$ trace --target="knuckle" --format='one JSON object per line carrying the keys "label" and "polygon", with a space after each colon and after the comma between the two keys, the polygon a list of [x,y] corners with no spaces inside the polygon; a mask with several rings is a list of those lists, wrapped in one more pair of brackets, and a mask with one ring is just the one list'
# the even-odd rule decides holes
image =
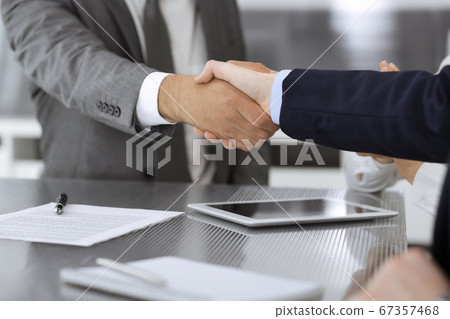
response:
{"label": "knuckle", "polygon": [[233,120],[234,116],[234,112],[232,112],[232,110],[228,108],[229,109],[223,110],[222,115],[225,119],[229,121]]}
{"label": "knuckle", "polygon": [[211,58],[208,62],[207,60],[206,67],[211,67],[214,62],[216,61],[212,59]]}
{"label": "knuckle", "polygon": [[238,99],[236,95],[234,94],[227,94],[225,98],[224,99],[224,104],[229,107],[235,107],[238,103]]}

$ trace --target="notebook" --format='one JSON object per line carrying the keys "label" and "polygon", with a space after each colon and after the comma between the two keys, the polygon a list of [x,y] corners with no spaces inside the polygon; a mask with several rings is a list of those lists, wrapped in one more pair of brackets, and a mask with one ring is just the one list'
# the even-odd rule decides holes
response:
{"label": "notebook", "polygon": [[60,270],[60,280],[64,283],[88,288],[96,281],[91,289],[139,300],[199,300],[236,301],[243,300],[247,301],[258,300],[321,300],[322,290],[318,283],[280,277],[253,272],[230,267],[217,265],[174,257],[162,257],[131,262],[126,264],[152,273],[164,279],[165,285],[161,287],[111,269],[107,271],[107,267],[68,268]]}

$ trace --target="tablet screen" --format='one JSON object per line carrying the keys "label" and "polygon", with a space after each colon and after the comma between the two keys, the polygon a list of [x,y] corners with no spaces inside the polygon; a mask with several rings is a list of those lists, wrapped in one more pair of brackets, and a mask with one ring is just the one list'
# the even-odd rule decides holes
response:
{"label": "tablet screen", "polygon": [[225,204],[213,205],[208,205],[211,207],[223,210],[254,219],[289,218],[286,212],[294,218],[309,217],[315,216],[318,217],[343,217],[351,215],[367,213],[374,213],[379,211],[355,205],[350,204],[343,201],[325,199],[312,199],[310,200],[279,201],[278,204],[274,202],[254,203]]}

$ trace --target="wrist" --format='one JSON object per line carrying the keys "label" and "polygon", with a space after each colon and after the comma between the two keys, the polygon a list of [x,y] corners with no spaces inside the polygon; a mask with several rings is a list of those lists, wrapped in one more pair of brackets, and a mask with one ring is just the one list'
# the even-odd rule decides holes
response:
{"label": "wrist", "polygon": [[409,170],[408,175],[406,178],[412,186],[413,182],[414,184],[415,177],[422,164],[423,163],[415,163],[417,164],[412,165]]}
{"label": "wrist", "polygon": [[268,116],[271,117],[271,93],[274,82],[278,74],[277,72],[273,72],[271,73],[266,74],[262,75],[265,77],[264,85],[261,89],[261,102],[260,104],[263,109]]}
{"label": "wrist", "polygon": [[178,123],[182,122],[191,124],[185,117],[187,111],[185,106],[190,104],[187,93],[188,91],[191,95],[194,90],[193,84],[193,76],[179,75],[168,75],[162,82],[159,90],[158,101],[158,110],[161,116],[168,121],[174,123]]}
{"label": "wrist", "polygon": [[422,166],[423,162],[407,160],[400,159],[396,159],[394,160],[396,164],[396,165],[401,176],[407,180],[411,185],[413,184],[417,173],[421,166]]}
{"label": "wrist", "polygon": [[282,103],[282,97],[284,93],[283,90],[283,83],[286,78],[291,72],[288,70],[284,70],[277,73],[275,73],[275,77],[272,84],[270,96],[270,102],[269,115],[274,123],[280,125],[280,118]]}

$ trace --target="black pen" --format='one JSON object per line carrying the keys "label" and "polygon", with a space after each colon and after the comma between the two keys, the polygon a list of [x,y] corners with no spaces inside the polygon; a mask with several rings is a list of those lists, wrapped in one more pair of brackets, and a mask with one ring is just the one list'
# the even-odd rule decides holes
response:
{"label": "black pen", "polygon": [[65,193],[63,193],[59,195],[56,200],[55,212],[59,215],[61,215],[63,212],[63,210],[67,203],[68,197]]}

